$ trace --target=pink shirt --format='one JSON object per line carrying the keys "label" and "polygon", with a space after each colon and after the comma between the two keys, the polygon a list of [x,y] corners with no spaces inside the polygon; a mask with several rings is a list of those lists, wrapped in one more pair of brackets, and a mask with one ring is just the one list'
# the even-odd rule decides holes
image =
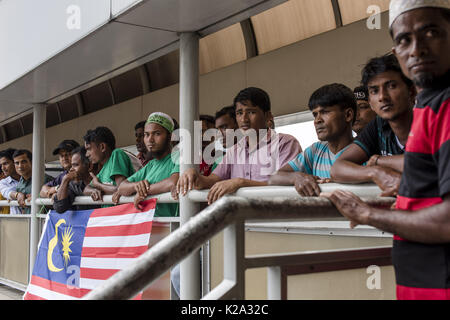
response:
{"label": "pink shirt", "polygon": [[265,181],[269,180],[270,176],[302,152],[299,142],[292,136],[287,134],[277,133],[273,130],[269,130],[267,136],[261,140],[256,147],[250,148],[247,137],[243,138],[235,145],[227,151],[223,159],[212,173],[224,180],[235,178],[242,178],[255,181]]}

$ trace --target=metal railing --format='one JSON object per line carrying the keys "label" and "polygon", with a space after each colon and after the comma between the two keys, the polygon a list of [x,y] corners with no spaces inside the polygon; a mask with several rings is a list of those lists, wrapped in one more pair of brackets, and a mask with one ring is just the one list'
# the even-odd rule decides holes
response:
{"label": "metal railing", "polygon": [[[174,232],[159,242],[152,248],[139,257],[134,264],[115,274],[101,286],[90,292],[84,299],[129,299],[144,289],[171,267],[197,249],[205,242],[224,229],[224,280],[202,299],[244,299],[245,291],[245,269],[266,266],[268,260],[260,259],[246,258],[244,252],[244,221],[249,219],[256,220],[277,219],[327,220],[342,219],[342,217],[326,198],[292,198],[280,197],[269,200],[252,199],[235,196],[226,196],[196,215]],[[374,197],[364,199],[368,204],[383,207],[390,206],[393,202],[393,198],[384,198]],[[269,276],[270,281],[269,288],[279,288],[280,277]],[[306,254],[295,255],[284,255],[289,263],[295,263]],[[384,259],[388,253],[387,248],[371,248],[367,250],[385,250],[380,253]],[[270,298],[281,298],[281,292],[275,294],[269,293]],[[279,266],[281,261],[272,260],[271,266]]]}
{"label": "metal railing", "polygon": [[[367,254],[375,258],[386,259],[390,258],[390,247],[334,250],[330,251],[267,255],[255,257],[245,257],[244,224],[246,220],[313,220],[342,220],[343,218],[327,199],[315,197],[309,198],[300,197],[293,187],[256,187],[252,188],[241,188],[232,196],[226,196],[202,211],[139,257],[133,265],[117,273],[101,286],[87,295],[84,299],[128,299],[144,289],[165,272],[197,249],[219,232],[224,231],[224,281],[202,298],[207,299],[227,299],[231,298],[244,299],[245,270],[251,268],[268,267],[268,299],[279,299],[284,296],[280,289],[285,285],[286,279],[283,275],[282,269],[291,265],[301,265],[320,256],[322,263],[336,262],[336,254],[342,259],[363,261]],[[381,191],[374,185],[351,185],[327,184],[321,186],[322,191],[331,191],[338,188],[355,192],[371,205],[382,206],[390,206],[395,199],[377,197]],[[76,197],[74,205],[103,204],[112,204],[111,196],[103,196],[103,202],[95,202],[89,197]],[[187,197],[194,202],[205,202],[208,190],[188,192]],[[176,202],[168,192],[150,197],[157,198],[159,203],[171,203]],[[37,205],[52,205],[52,199],[36,199]],[[0,201],[0,205],[17,205],[17,201]],[[133,201],[133,197],[122,197],[120,203],[128,203]],[[41,219],[47,215],[38,215]],[[174,217],[166,221],[173,222]],[[350,257],[346,252],[351,252]],[[6,217],[14,215],[2,215]]]}

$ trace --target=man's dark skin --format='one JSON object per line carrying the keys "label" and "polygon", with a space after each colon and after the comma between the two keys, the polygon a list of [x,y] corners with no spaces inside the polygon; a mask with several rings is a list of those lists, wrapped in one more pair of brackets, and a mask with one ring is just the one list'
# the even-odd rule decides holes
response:
{"label": "man's dark skin", "polygon": [[[26,154],[22,154],[15,157],[14,158],[14,163],[16,171],[24,180],[28,180],[31,178],[32,174],[32,165],[31,161]],[[19,192],[14,192],[16,193],[11,193],[11,197],[12,199],[16,199],[18,202],[19,206],[25,208],[25,202],[31,200],[31,194],[26,194]]]}
{"label": "man's dark skin", "polygon": [[87,185],[90,183],[91,179],[89,172],[89,165],[84,164],[81,159],[80,153],[74,153],[71,158],[71,168],[67,174],[63,178],[60,187],[57,192],[57,199],[61,200],[68,197],[68,188],[70,181],[83,181]]}
{"label": "man's dark skin", "polygon": [[[84,195],[90,195],[94,201],[102,201],[103,194],[110,195],[114,194],[118,190],[118,186],[127,178],[121,175],[114,176],[114,178],[116,185],[112,185],[104,184],[100,182],[96,175],[91,172],[90,174],[92,178],[92,187],[89,185],[87,185],[84,191]],[[105,142],[97,143],[94,142],[90,143],[85,143],[86,153],[86,157],[89,159],[91,163],[96,164],[103,166],[108,160],[111,157],[112,151]]]}
{"label": "man's dark skin", "polygon": [[[414,81],[419,92],[425,83],[444,76],[450,71],[450,21],[444,18],[441,10],[432,8],[422,8],[405,12],[396,19],[392,26],[392,35],[394,42],[393,52],[396,56],[406,76]],[[372,208],[352,193],[338,190],[330,194],[321,194],[330,199],[344,216],[351,220],[351,225],[367,224],[394,234],[411,241],[433,244],[450,242],[450,194],[443,195],[441,203],[416,211],[395,211]]]}
{"label": "man's dark skin", "polygon": [[233,118],[228,114],[225,114],[215,119],[215,127],[221,132],[222,138],[222,143],[224,148],[230,147],[236,143],[236,139],[234,136],[233,142],[231,145],[227,146],[227,141],[226,130],[234,130],[238,129],[237,123],[235,119]]}
{"label": "man's dark skin", "polygon": [[[331,170],[331,176],[334,181],[344,183],[351,183],[374,182],[383,190],[382,196],[389,196],[396,195],[401,181],[401,173],[403,170],[403,155],[386,156],[374,155],[369,159],[367,155],[361,147],[354,143],[348,147],[336,161]],[[412,108],[416,93],[415,89],[409,89],[399,73],[394,71],[386,71],[372,78],[368,84],[369,98],[369,102],[372,108],[379,116],[388,121],[390,126],[402,145],[406,144],[413,117]],[[367,166],[361,165],[367,161]]]}
{"label": "man's dark skin", "polygon": [[3,158],[0,158],[0,164],[2,172],[4,173],[6,177],[10,176],[17,181],[20,179],[20,175],[16,172],[14,162],[11,160],[5,157],[1,157]]}
{"label": "man's dark skin", "polygon": [[[344,110],[338,105],[326,107],[318,106],[311,110],[314,118],[314,124],[319,140],[324,141],[328,141],[330,152],[336,154],[353,141],[351,124],[354,118],[354,113],[352,109],[348,108]],[[330,179],[325,179],[301,172],[295,172],[289,164],[287,164],[269,179],[269,185],[294,185],[297,192],[302,196],[318,196],[320,193],[319,183],[329,182]]]}
{"label": "man's dark skin", "polygon": [[[175,187],[179,177],[179,173],[173,173],[170,177],[153,184],[152,184],[146,179],[136,182],[130,182],[125,179],[120,185],[118,189],[114,194],[112,198],[113,203],[118,204],[121,196],[130,196],[135,193],[134,204],[136,208],[140,210],[143,208],[138,204],[151,194],[157,194],[172,191]],[[171,141],[171,135],[165,128],[158,124],[154,123],[149,123],[145,125],[144,134],[144,141],[145,145],[152,155],[153,158],[159,160],[163,159],[172,152]]]}

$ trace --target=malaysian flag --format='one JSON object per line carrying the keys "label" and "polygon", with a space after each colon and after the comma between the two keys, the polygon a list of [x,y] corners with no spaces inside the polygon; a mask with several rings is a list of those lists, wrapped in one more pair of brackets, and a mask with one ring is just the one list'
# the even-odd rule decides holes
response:
{"label": "malaysian flag", "polygon": [[[144,206],[142,211],[137,210],[132,203],[100,209],[77,211],[67,211],[63,214],[58,214],[52,210],[48,215],[40,242],[31,280],[24,295],[24,300],[39,299],[56,300],[79,299],[98,286],[118,271],[133,263],[135,259],[147,250],[149,241],[156,204],[156,199],[151,199],[140,203]],[[141,294],[136,297],[140,299]]]}

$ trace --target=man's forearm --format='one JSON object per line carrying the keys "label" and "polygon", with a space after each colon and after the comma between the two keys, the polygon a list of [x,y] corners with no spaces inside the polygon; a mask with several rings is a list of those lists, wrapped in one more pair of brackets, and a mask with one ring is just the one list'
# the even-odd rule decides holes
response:
{"label": "man's forearm", "polygon": [[369,224],[379,229],[392,233],[410,241],[425,243],[446,243],[450,242],[450,200],[448,197],[447,200],[441,203],[421,210],[413,211],[395,211],[372,208],[369,217]]}
{"label": "man's forearm", "polygon": [[240,183],[240,187],[253,187],[262,186],[266,186],[268,185],[268,181],[257,181],[245,179],[241,179]]}
{"label": "man's forearm", "polygon": [[376,167],[368,167],[359,165],[349,161],[343,160],[337,160],[333,165],[330,172],[332,180],[339,183],[359,183],[368,182],[372,181],[372,177],[375,173]]}
{"label": "man's forearm", "polygon": [[130,196],[136,193],[135,186],[138,183],[134,182],[130,182],[126,180],[120,184],[120,185],[118,189],[120,195],[123,196]]}
{"label": "man's forearm", "polygon": [[395,155],[393,156],[380,156],[380,157],[377,161],[377,165],[390,168],[397,171],[401,173],[403,172],[404,159],[404,155]]}
{"label": "man's forearm", "polygon": [[290,185],[294,185],[295,181],[295,172],[290,172],[278,171],[277,173],[272,175],[268,181],[268,185],[278,185],[283,186]]}

